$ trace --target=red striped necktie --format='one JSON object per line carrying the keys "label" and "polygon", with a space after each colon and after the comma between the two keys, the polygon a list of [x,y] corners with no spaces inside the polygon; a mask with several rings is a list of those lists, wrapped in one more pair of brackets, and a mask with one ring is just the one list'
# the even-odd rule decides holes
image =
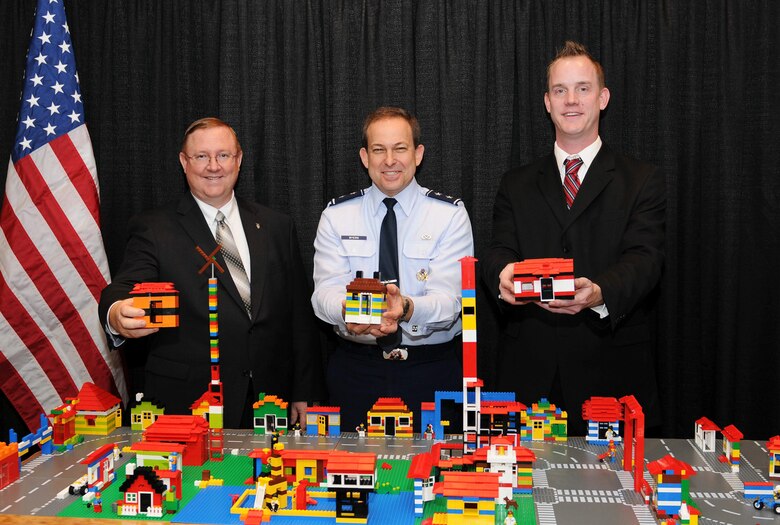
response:
{"label": "red striped necktie", "polygon": [[576,197],[580,186],[580,182],[577,175],[579,170],[583,163],[582,159],[579,157],[564,160],[565,174],[563,185],[567,207],[570,209]]}

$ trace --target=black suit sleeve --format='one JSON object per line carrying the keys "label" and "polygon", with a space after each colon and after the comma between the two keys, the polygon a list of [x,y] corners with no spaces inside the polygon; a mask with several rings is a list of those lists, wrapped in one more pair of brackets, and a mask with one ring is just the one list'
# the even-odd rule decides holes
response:
{"label": "black suit sleeve", "polygon": [[629,315],[647,296],[659,282],[664,259],[665,185],[663,176],[655,167],[645,164],[638,168],[620,167],[620,160],[617,167],[619,170],[626,169],[632,179],[639,185],[619,246],[619,255],[615,263],[610,265],[603,271],[590,278],[601,287],[602,296],[610,314],[611,323],[614,328]]}
{"label": "black suit sleeve", "polygon": [[510,171],[503,175],[496,197],[493,212],[493,223],[492,240],[488,249],[482,260],[482,276],[490,291],[498,295],[499,277],[502,270],[510,263],[519,261],[523,259],[518,241],[519,236],[515,226],[516,222],[513,211],[513,207],[510,197],[512,192],[508,187],[514,172]]}

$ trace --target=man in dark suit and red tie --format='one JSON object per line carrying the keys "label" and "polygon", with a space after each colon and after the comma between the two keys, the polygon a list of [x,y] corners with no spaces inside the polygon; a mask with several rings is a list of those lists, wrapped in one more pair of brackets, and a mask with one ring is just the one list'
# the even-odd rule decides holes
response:
{"label": "man in dark suit and red tie", "polygon": [[[145,338],[149,344],[144,376],[144,394],[165,404],[167,413],[188,414],[191,404],[207,390],[210,380],[210,351],[208,278],[211,272],[198,273],[207,263],[196,247],[211,255],[219,242],[223,248],[214,257],[225,273],[217,272],[219,359],[224,395],[224,424],[226,428],[252,427],[252,403],[258,400],[258,392],[277,395],[290,403],[290,426],[297,422],[304,426],[307,402],[325,399],[320,340],[309,299],[309,291],[292,220],[287,216],[233,194],[243,155],[235,130],[217,118],[205,118],[192,123],[186,131],[179,158],[190,190],[168,205],[133,218],[129,224],[129,238],[122,265],[102,294],[98,312],[112,343],[117,347],[126,339]],[[133,307],[129,292],[138,282],[172,282],[179,292],[179,326],[175,328],[146,328],[143,310]]]}
{"label": "man in dark suit and red tie", "polygon": [[[493,238],[487,254],[482,259],[483,276],[489,287],[497,293],[505,319],[499,341],[498,390],[516,391],[519,401],[529,404],[544,396],[569,412],[569,435],[583,435],[586,429],[580,415],[583,402],[592,396],[619,397],[633,393],[645,410],[647,426],[661,424],[653,352],[652,298],[660,280],[664,256],[665,180],[653,166],[619,154],[603,143],[599,135],[600,112],[606,108],[610,98],[602,67],[580,43],[568,41],[547,68],[548,84],[543,100],[555,127],[556,142],[552,153],[524,167],[510,170],[503,176],[494,205]],[[515,301],[512,266],[519,260],[550,257],[574,259],[576,294],[572,300],[534,301]]]}

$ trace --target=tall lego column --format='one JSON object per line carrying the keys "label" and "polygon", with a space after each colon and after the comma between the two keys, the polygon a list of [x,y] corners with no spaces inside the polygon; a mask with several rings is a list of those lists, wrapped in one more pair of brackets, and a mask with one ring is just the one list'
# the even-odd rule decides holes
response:
{"label": "tall lego column", "polygon": [[462,329],[463,363],[463,438],[464,452],[473,452],[479,447],[481,394],[482,381],[477,378],[477,337],[475,267],[477,259],[469,256],[460,259],[462,272]]}
{"label": "tall lego column", "polygon": [[218,312],[217,279],[212,275],[208,282],[209,320],[210,346],[211,374],[211,381],[209,387],[212,399],[209,405],[209,455],[212,460],[221,461],[223,457],[224,438],[223,433],[223,388],[220,377],[218,327]]}

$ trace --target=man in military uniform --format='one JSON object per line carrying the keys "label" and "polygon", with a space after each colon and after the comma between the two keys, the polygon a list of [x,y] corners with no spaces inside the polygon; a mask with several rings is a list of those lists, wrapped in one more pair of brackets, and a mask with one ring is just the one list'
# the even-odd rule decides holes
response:
{"label": "man in military uniform", "polygon": [[[415,428],[419,428],[420,403],[434,400],[434,391],[459,391],[462,387],[462,371],[460,363],[461,257],[473,255],[472,229],[463,201],[426,189],[416,182],[415,173],[423,158],[424,146],[419,142],[420,132],[416,118],[402,108],[382,107],[369,114],[363,125],[363,145],[359,155],[372,181],[370,187],[333,200],[322,213],[315,241],[313,306],[316,316],[332,325],[339,338],[337,348],[330,356],[327,374],[330,403],[341,407],[341,428],[353,428],[366,420],[367,412],[380,397],[400,397],[414,413]],[[359,272],[368,277],[380,270],[381,278],[396,282],[387,285],[387,310],[380,324],[352,324],[344,321],[346,287]]]}

